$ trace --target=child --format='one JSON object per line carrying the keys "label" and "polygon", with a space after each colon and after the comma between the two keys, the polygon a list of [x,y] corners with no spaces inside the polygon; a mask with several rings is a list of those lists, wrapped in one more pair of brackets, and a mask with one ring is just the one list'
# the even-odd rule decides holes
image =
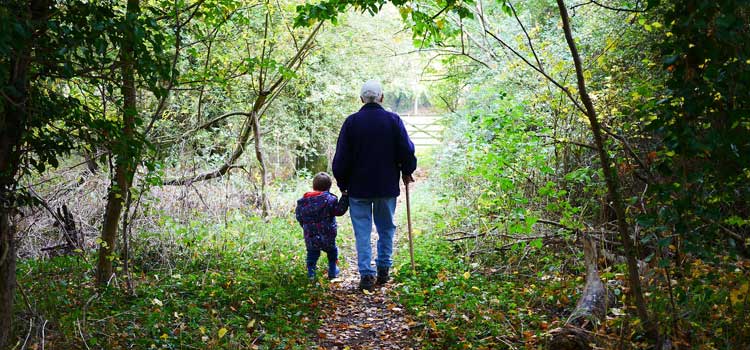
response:
{"label": "child", "polygon": [[335,195],[329,193],[332,183],[331,177],[322,171],[313,178],[313,191],[305,193],[303,197],[297,201],[296,217],[303,229],[307,253],[307,264],[308,276],[312,281],[315,277],[317,263],[321,251],[326,251],[329,265],[328,274],[329,280],[338,277],[339,270],[337,266],[338,252],[336,245],[337,226],[335,216],[341,216],[345,214],[349,205],[348,195],[345,191],[339,201]]}

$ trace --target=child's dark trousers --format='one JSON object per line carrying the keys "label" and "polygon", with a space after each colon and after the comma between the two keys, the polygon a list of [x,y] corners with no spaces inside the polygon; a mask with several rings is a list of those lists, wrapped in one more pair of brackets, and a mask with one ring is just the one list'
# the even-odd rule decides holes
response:
{"label": "child's dark trousers", "polygon": [[338,259],[338,250],[336,246],[325,249],[307,249],[307,261],[308,277],[314,279],[317,267],[317,262],[320,256],[322,251],[326,252],[328,260],[328,277],[332,279],[337,277],[338,273],[337,263]]}

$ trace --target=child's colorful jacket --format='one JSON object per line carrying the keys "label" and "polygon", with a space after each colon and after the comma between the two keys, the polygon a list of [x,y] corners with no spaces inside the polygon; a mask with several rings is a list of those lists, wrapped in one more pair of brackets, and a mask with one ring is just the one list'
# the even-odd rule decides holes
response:
{"label": "child's colorful jacket", "polygon": [[297,201],[296,214],[296,218],[302,227],[305,241],[307,249],[319,249],[323,250],[331,248],[335,245],[335,240],[337,232],[337,226],[335,216],[341,216],[345,214],[349,205],[349,199],[347,195],[343,195],[340,200],[334,195],[327,191],[323,192],[314,191],[306,193],[303,197]]}

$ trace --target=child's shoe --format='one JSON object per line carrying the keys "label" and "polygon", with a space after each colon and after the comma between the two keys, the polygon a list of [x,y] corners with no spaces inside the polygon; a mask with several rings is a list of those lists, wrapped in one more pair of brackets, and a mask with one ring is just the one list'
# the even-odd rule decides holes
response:
{"label": "child's shoe", "polygon": [[329,281],[338,277],[340,273],[340,270],[336,265],[333,270],[329,268],[328,275]]}
{"label": "child's shoe", "polygon": [[311,282],[315,281],[316,273],[316,272],[315,268],[309,268],[308,266],[308,272],[307,274],[308,278]]}

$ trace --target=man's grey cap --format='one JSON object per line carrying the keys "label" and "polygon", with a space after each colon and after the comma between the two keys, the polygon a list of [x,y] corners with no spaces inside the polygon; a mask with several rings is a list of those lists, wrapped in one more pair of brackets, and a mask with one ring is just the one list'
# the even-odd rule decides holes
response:
{"label": "man's grey cap", "polygon": [[382,88],[380,82],[373,80],[367,80],[362,86],[360,96],[365,99],[372,98],[376,99],[382,96]]}

